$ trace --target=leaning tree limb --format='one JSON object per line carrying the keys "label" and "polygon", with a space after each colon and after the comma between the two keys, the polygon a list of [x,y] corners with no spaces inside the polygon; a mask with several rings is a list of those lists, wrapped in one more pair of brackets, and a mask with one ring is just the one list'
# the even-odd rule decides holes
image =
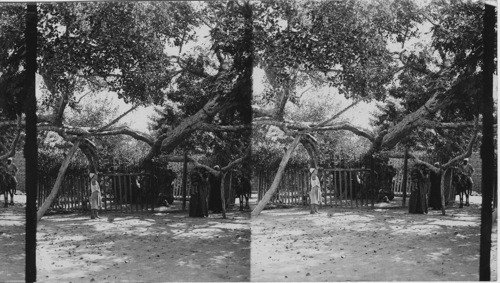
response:
{"label": "leaning tree limb", "polygon": [[288,148],[280,163],[279,167],[272,184],[268,191],[265,194],[261,200],[252,212],[251,215],[254,217],[258,216],[264,208],[267,203],[268,203],[278,187],[285,170],[287,164],[293,152],[299,143],[301,139],[301,135],[297,135],[292,143]]}
{"label": "leaning tree limb", "polygon": [[332,121],[337,118],[351,108],[358,104],[358,103],[362,100],[358,99],[342,110],[331,117],[325,120],[314,126],[310,129],[305,131],[306,132],[312,131],[316,129],[326,125]]}
{"label": "leaning tree limb", "polygon": [[40,221],[43,216],[49,208],[56,197],[59,190],[63,182],[64,176],[72,158],[76,152],[80,145],[81,140],[77,140],[73,145],[62,164],[59,170],[57,178],[49,196],[45,200],[37,212],[37,220]]}
{"label": "leaning tree limb", "polygon": [[134,110],[138,108],[139,105],[135,105],[125,112],[111,121],[107,124],[96,130],[96,132],[100,132],[110,127],[115,124],[121,119],[128,114]]}
{"label": "leaning tree limb", "polygon": [[287,164],[289,160],[291,155],[297,146],[299,142],[302,142],[313,160],[312,165],[316,167],[317,166],[317,162],[316,158],[319,151],[317,147],[317,143],[314,138],[310,133],[326,125],[344,113],[349,109],[356,105],[361,100],[357,100],[342,110],[331,117],[307,129],[296,132],[296,136],[290,147],[289,146],[287,150],[280,163],[279,167],[272,184],[270,188],[258,204],[251,214],[253,216],[258,216],[264,208],[267,203],[268,203],[278,187],[285,170]]}

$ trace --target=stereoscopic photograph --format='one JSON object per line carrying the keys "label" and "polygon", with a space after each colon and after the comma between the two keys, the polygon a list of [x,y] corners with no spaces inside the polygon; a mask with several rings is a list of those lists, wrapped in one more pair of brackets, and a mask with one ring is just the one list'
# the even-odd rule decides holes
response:
{"label": "stereoscopic photograph", "polygon": [[497,272],[497,2],[460,0],[238,0],[234,1],[16,1],[0,3],[0,259],[0,282],[198,282],[497,281]]}

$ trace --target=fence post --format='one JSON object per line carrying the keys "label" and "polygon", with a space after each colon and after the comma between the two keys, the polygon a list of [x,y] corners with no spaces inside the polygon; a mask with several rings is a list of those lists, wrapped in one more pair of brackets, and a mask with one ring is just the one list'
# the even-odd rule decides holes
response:
{"label": "fence post", "polygon": [[183,197],[182,206],[182,210],[185,211],[186,209],[187,188],[187,151],[185,151],[184,154],[183,172],[182,189],[182,199]]}
{"label": "fence post", "polygon": [[406,147],[405,150],[404,158],[403,175],[402,186],[403,194],[402,205],[404,208],[406,204],[407,190],[407,183],[408,157],[408,147]]}
{"label": "fence post", "polygon": [[222,213],[223,219],[226,219],[226,210],[225,191],[225,180],[226,174],[227,172],[220,171],[221,177],[220,190],[220,194],[222,206]]}
{"label": "fence post", "polygon": [[374,176],[374,166],[373,155],[370,155],[370,168],[371,172],[370,177],[370,187],[371,187],[373,192],[372,194],[371,203],[371,207],[374,208],[374,200],[378,193],[376,190],[376,187],[375,189],[373,180]]}

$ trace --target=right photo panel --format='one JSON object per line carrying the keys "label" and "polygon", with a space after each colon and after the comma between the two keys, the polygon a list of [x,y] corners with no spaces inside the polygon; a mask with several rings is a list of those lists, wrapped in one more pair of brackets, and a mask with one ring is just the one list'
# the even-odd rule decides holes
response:
{"label": "right photo panel", "polygon": [[[251,281],[460,281],[497,280],[497,230],[496,131],[492,124],[497,109],[496,62],[495,3],[464,1],[349,1],[273,1],[253,2],[254,57],[252,109],[252,162],[253,166],[251,228]],[[486,166],[484,156],[492,157]],[[485,133],[491,124],[492,133]]]}

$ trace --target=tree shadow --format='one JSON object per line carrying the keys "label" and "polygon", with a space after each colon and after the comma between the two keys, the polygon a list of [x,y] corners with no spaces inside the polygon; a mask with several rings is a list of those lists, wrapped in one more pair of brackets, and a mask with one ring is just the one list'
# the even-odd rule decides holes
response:
{"label": "tree shadow", "polygon": [[[278,281],[321,281],[326,279],[335,281],[356,280],[368,281],[389,280],[463,280],[478,280],[480,221],[480,204],[472,204],[466,208],[448,207],[447,214],[443,216],[440,210],[432,210],[427,214],[408,214],[408,208],[380,207],[373,209],[369,207],[355,208],[322,207],[320,215],[311,215],[307,208],[274,209],[265,211],[258,217],[252,220],[252,267],[265,269],[259,273],[252,272],[252,280]],[[294,265],[297,273],[281,266]],[[273,256],[266,256],[266,250],[273,250]],[[284,280],[280,275],[280,271],[288,277]],[[331,271],[330,277],[320,277]]]}
{"label": "tree shadow", "polygon": [[[60,214],[47,216],[39,223],[37,235],[37,257],[38,279],[42,281],[56,281],[87,282],[92,279],[98,282],[107,281],[248,281],[250,277],[250,237],[249,214],[230,212],[227,219],[222,219],[217,215],[207,218],[189,218],[186,213],[137,213],[129,214],[108,212],[100,214],[101,218],[92,220],[87,213]],[[18,265],[24,267],[24,262],[17,261]],[[22,277],[12,277],[13,280],[22,280]],[[20,233],[22,238],[24,241],[24,233]]]}
{"label": "tree shadow", "polygon": [[0,202],[0,240],[1,244],[0,251],[0,257],[2,260],[0,271],[0,276],[1,280],[9,281],[24,280],[25,276],[25,271],[24,267],[25,259],[25,219],[24,212],[25,206],[17,203],[6,208],[3,207],[3,202]]}
{"label": "tree shadow", "polygon": [[[211,281],[215,280],[234,281],[249,281],[249,247],[250,231],[248,219],[189,218],[186,214],[178,213],[169,214],[161,213],[138,213],[134,214],[106,213],[102,219],[91,220],[85,215],[62,215],[47,217],[39,227],[39,247],[48,254],[40,254],[40,258],[61,259],[66,263],[42,268],[40,275],[48,280],[59,279],[88,281],[89,276],[98,281],[105,280],[160,281]],[[73,271],[81,264],[88,267],[89,271],[84,274]],[[52,243],[57,244],[56,250],[52,253],[49,248]],[[60,274],[55,278],[51,275],[55,273]]]}

